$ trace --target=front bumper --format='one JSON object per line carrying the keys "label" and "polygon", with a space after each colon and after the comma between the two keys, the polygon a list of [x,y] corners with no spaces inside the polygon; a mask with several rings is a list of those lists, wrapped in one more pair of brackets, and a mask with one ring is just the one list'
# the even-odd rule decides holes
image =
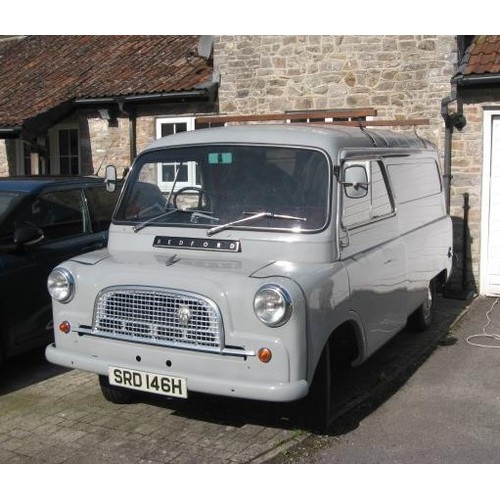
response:
{"label": "front bumper", "polygon": [[[130,345],[129,343],[113,342],[109,350],[102,345],[109,342],[103,339],[90,339],[85,339],[86,348],[78,347],[78,352],[60,349],[53,343],[46,348],[46,359],[52,363],[70,368],[92,372],[107,376],[110,365],[160,374],[186,378],[188,391],[223,396],[274,402],[286,402],[300,399],[307,395],[309,388],[307,380],[285,381],[276,380],[276,373],[272,366],[262,364],[256,357],[245,358],[215,354],[168,349],[160,349],[145,345]],[[91,348],[93,344],[101,344],[99,352],[108,352],[106,356],[95,354],[96,350]]]}

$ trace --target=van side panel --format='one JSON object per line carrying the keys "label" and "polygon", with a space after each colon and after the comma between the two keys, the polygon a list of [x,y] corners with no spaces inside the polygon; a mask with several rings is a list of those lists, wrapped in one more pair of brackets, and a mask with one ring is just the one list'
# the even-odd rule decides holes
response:
{"label": "van side panel", "polygon": [[452,239],[452,233],[451,222],[446,212],[438,163],[436,158],[432,156],[412,158],[391,158],[386,161],[387,168],[396,203],[399,228],[407,259],[407,289],[406,314],[410,314],[417,309],[424,299],[428,283],[442,271],[446,270],[448,276],[451,270],[450,246]]}
{"label": "van side panel", "polygon": [[342,251],[342,260],[348,273],[350,296],[350,309],[361,317],[364,331],[366,332],[367,354],[370,355],[386,342],[405,325],[407,317],[405,313],[406,285],[406,263],[405,246],[398,235],[398,225],[396,217],[392,216],[383,220],[349,230],[349,243]]}

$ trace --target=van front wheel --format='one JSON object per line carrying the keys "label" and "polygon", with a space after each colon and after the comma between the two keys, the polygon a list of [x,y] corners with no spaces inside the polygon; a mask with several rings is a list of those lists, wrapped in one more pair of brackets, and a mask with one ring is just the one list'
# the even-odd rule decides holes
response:
{"label": "van front wheel", "polygon": [[318,432],[326,432],[333,419],[334,410],[336,409],[333,386],[333,376],[332,372],[333,366],[331,340],[325,346],[318,364],[316,371],[310,390],[309,395],[302,401],[301,410],[303,421],[308,429]]}
{"label": "van front wheel", "polygon": [[410,326],[417,331],[425,331],[430,327],[434,319],[436,296],[436,283],[433,279],[429,284],[424,302],[419,307],[412,315],[410,318]]}
{"label": "van front wheel", "polygon": [[133,402],[134,398],[134,394],[131,390],[124,389],[110,385],[108,377],[99,374],[99,381],[102,394],[105,399],[110,402],[116,404],[128,404]]}

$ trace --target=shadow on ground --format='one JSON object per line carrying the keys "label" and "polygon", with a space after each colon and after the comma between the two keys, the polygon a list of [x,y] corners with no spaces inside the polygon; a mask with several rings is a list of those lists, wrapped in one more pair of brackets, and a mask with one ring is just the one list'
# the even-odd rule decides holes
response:
{"label": "shadow on ground", "polygon": [[7,360],[0,370],[0,396],[16,391],[59,375],[68,371],[68,370],[62,367],[51,364],[45,358],[45,348],[40,348],[21,355],[17,356]]}

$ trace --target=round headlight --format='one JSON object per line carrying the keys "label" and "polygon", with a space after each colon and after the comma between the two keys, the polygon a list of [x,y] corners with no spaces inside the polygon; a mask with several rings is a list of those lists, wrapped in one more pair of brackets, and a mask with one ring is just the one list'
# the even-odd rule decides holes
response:
{"label": "round headlight", "polygon": [[285,290],[277,285],[265,285],[258,290],[254,299],[254,310],[256,315],[262,322],[271,327],[276,327],[285,324],[291,316],[292,308],[291,298]]}
{"label": "round headlight", "polygon": [[67,303],[73,298],[75,287],[75,283],[73,275],[67,270],[63,268],[56,268],[49,274],[47,285],[49,293],[53,299],[63,303]]}

